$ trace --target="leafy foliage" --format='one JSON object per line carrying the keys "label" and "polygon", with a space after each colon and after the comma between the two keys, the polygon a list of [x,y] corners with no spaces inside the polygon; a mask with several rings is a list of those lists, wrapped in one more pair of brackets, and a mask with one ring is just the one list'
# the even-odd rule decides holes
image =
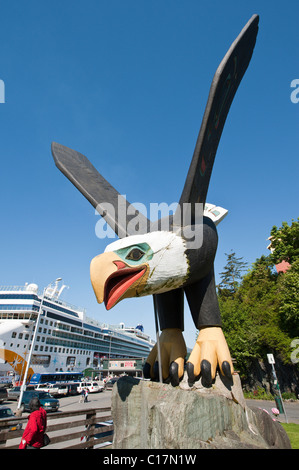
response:
{"label": "leafy foliage", "polygon": [[299,336],[299,265],[299,258],[291,266],[291,267],[280,279],[280,292],[281,302],[279,308],[279,312],[282,326],[292,337]]}
{"label": "leafy foliage", "polygon": [[297,221],[292,220],[292,224],[289,226],[286,222],[282,222],[282,225],[279,229],[275,226],[272,227],[271,234],[271,250],[273,250],[271,257],[273,262],[277,264],[284,260],[291,264],[299,258],[299,217]]}
{"label": "leafy foliage", "polygon": [[[235,253],[227,255],[228,261],[222,276],[223,283],[218,286],[218,297],[224,332],[232,355],[235,359],[241,375],[246,375],[247,368],[253,358],[265,359],[267,353],[273,353],[280,356],[284,363],[291,363],[291,341],[299,335],[299,251],[290,247],[290,240],[296,240],[299,224],[293,222],[290,231],[283,222],[282,231],[271,230],[271,232],[280,238],[280,242],[274,247],[280,252],[279,256],[274,257],[272,252],[270,256],[262,256],[256,260],[246,274],[241,277],[239,268],[244,269],[245,265],[241,258],[237,258]],[[288,253],[288,260],[292,264],[286,273],[277,273],[274,266],[277,260],[282,261],[282,253]],[[287,246],[282,247],[282,240],[286,241]]]}

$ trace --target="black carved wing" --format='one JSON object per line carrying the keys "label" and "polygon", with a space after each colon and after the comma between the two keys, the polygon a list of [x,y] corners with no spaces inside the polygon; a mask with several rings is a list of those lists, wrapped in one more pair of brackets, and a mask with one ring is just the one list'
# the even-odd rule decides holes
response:
{"label": "black carved wing", "polygon": [[254,14],[231,46],[221,62],[215,74],[212,82],[206,107],[191,163],[180,200],[180,207],[184,203],[205,203],[214,161],[223,128],[232,102],[239,85],[251,59],[257,36],[259,17]]}
{"label": "black carved wing", "polygon": [[110,184],[99,173],[85,156],[76,151],[57,143],[53,142],[51,147],[54,160],[56,165],[59,169],[87,199],[115,232],[119,238],[123,238],[129,235],[135,234],[136,228],[134,220],[138,223],[138,233],[148,233],[150,221],[139,212]]}

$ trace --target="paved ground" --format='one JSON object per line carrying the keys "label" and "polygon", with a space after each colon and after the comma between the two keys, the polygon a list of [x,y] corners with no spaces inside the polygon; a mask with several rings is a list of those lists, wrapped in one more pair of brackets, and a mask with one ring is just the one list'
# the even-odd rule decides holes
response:
{"label": "paved ground", "polygon": [[[280,414],[277,419],[282,423],[286,423],[286,422],[299,424],[299,401],[297,400],[296,402],[292,402],[284,401],[283,403],[286,414]],[[274,417],[271,411],[272,408],[276,407],[276,403],[273,401],[265,400],[261,400],[249,399],[251,400],[246,400],[247,406],[252,407],[252,406],[261,408],[266,410]]]}
{"label": "paved ground", "polygon": [[[104,392],[89,394],[88,403],[79,403],[80,396],[64,397],[60,399],[60,406],[59,411],[71,411],[80,409],[84,409],[96,407],[107,407],[111,406],[111,397],[112,393],[110,389]],[[295,402],[284,401],[284,407],[287,415],[281,414],[278,419],[280,422],[291,422],[299,424],[299,399]],[[249,407],[253,406],[265,409],[272,415],[271,409],[276,406],[275,401],[255,400],[250,399],[245,401]],[[3,404],[10,406],[13,411],[17,408],[17,401],[8,401]],[[23,416],[27,416],[25,412]]]}
{"label": "paved ground", "polygon": [[[60,405],[59,410],[60,412],[67,411],[79,410],[84,409],[102,407],[107,407],[111,406],[111,397],[112,393],[111,390],[106,390],[108,391],[97,393],[90,393],[88,397],[88,403],[79,403],[80,395],[75,396],[65,397],[59,398]],[[17,402],[9,400],[2,404],[9,406],[14,412],[17,408]],[[29,415],[28,413],[24,413],[23,416]]]}
{"label": "paved ground", "polygon": [[[87,410],[92,408],[105,407],[111,407],[111,399],[112,393],[110,390],[105,392],[89,394],[88,401],[87,403],[79,403],[80,396],[64,397],[59,399],[60,403],[59,411]],[[287,415],[282,414],[277,419],[282,423],[294,423],[299,424],[299,401],[294,402],[284,402],[284,407]],[[252,407],[258,407],[267,410],[270,415],[274,417],[270,409],[277,406],[274,401],[250,400],[246,400],[247,406]],[[10,407],[14,412],[17,407],[17,401],[6,401],[4,404]],[[55,444],[48,446],[52,448],[60,448],[61,444]],[[54,424],[56,420],[52,420],[48,422]],[[23,413],[23,416],[28,416],[28,413]],[[69,440],[69,444],[73,443]],[[16,442],[19,442],[19,438]]]}

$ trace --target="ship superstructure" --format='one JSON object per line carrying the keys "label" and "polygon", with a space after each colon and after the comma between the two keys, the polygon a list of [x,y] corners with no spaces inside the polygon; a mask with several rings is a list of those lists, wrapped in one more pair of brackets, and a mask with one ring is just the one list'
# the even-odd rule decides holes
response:
{"label": "ship superstructure", "polygon": [[101,323],[86,316],[85,310],[60,300],[60,296],[64,286],[59,289],[57,284],[53,289],[44,292],[44,298],[36,284],[25,284],[25,286],[0,287],[0,373],[13,370],[16,375],[22,377],[25,371],[29,352],[32,342],[35,325],[40,311],[37,333],[30,363],[29,375],[36,373],[67,371],[80,372],[89,367],[94,368],[99,368],[101,359],[110,357],[133,358],[147,357],[154,344],[149,336],[145,335],[140,327],[132,328],[126,328],[124,324],[112,325]]}

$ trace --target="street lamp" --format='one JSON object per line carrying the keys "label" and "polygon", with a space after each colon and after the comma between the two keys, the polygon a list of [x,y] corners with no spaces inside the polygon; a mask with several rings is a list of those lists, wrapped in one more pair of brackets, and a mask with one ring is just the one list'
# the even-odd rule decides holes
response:
{"label": "street lamp", "polygon": [[34,349],[35,341],[38,329],[40,318],[42,311],[43,304],[44,298],[48,288],[55,282],[56,283],[62,280],[62,278],[57,278],[55,281],[51,282],[48,286],[44,288],[42,296],[38,313],[35,328],[33,337],[30,350],[29,349],[29,354],[26,368],[20,392],[20,395],[17,410],[20,410],[24,391],[25,392],[28,373],[31,361],[32,354]]}

